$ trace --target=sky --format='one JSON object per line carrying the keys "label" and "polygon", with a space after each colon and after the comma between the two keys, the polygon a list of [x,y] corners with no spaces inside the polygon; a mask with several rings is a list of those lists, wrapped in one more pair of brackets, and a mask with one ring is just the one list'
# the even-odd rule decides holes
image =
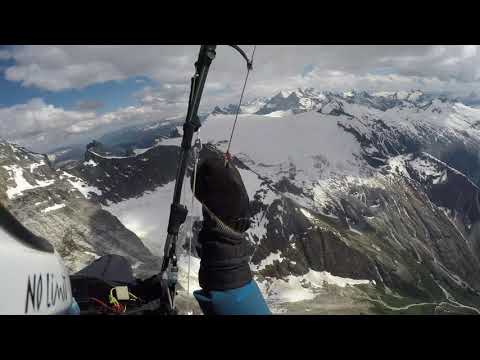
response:
{"label": "sky", "polygon": [[[40,152],[47,152],[64,145],[86,142],[99,135],[122,127],[183,116],[186,111],[190,80],[200,45],[112,45],[30,45],[14,46],[0,46],[0,137]],[[334,91],[363,90],[371,92],[384,91],[417,90],[460,98],[465,102],[480,102],[480,95],[476,95],[480,84],[480,48],[475,45],[430,46],[422,45],[341,45],[260,45],[256,48],[254,65],[245,93],[245,101],[261,96],[271,96],[283,89],[312,87],[318,90]],[[246,65],[242,57],[231,47],[220,45],[209,73],[200,111],[209,111],[215,106],[238,102],[246,72]],[[250,57],[253,45],[240,45]]]}

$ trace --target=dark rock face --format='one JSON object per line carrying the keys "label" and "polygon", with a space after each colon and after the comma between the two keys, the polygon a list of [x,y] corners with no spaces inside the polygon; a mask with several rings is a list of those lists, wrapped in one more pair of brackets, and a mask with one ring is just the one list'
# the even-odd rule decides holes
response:
{"label": "dark rock face", "polygon": [[69,172],[85,180],[102,191],[101,195],[92,194],[97,200],[103,204],[107,204],[107,201],[118,202],[128,198],[140,196],[146,191],[151,191],[158,187],[174,180],[176,175],[176,171],[179,152],[179,148],[175,146],[156,146],[141,154],[124,157],[114,157],[102,156],[94,152],[88,150],[85,154],[85,161],[72,168],[67,169]]}
{"label": "dark rock face", "polygon": [[[456,170],[437,160],[437,162],[428,156],[428,160],[432,161],[441,174],[441,178],[430,181],[426,186],[426,193],[428,197],[434,204],[443,209],[451,220],[457,230],[462,236],[472,250],[473,249],[477,257],[480,258],[479,246],[480,240],[477,233],[477,226],[480,222],[480,189],[467,177]],[[425,155],[418,156],[425,159]]]}
{"label": "dark rock face", "polygon": [[[307,218],[299,213],[297,205],[289,198],[274,201],[265,215],[269,222],[267,226],[267,235],[263,238],[258,246],[252,259],[252,263],[257,264],[272,252],[281,251],[285,259],[295,262],[295,266],[288,261],[280,262],[267,267],[262,271],[262,275],[280,278],[291,274],[302,275],[310,269],[317,271],[327,271],[337,275],[357,279],[376,279],[377,276],[367,257],[355,249],[348,246],[334,229],[313,225]],[[283,212],[278,211],[280,203]]]}
{"label": "dark rock face", "polygon": [[[463,143],[459,143],[452,146],[450,145],[438,150],[438,158],[444,162],[452,166],[467,176],[478,186],[480,186],[480,158],[478,155],[478,151],[475,146],[469,146]],[[466,133],[466,134],[468,138],[468,133]]]}
{"label": "dark rock face", "polygon": [[[330,216],[308,210],[308,217],[298,210],[302,207],[285,197],[285,193],[268,208],[260,210],[268,221],[265,234],[260,240],[254,237],[255,248],[252,262],[257,265],[271,253],[281,253],[283,259],[266,266],[260,273],[264,276],[283,278],[291,274],[300,275],[311,269],[317,271],[327,271],[341,277],[374,280],[378,286],[393,289],[404,296],[425,301],[440,301],[445,298],[444,291],[453,294],[467,304],[476,307],[480,306],[480,265],[477,239],[468,235],[478,230],[469,224],[478,224],[478,188],[463,175],[428,155],[412,155],[405,158],[406,175],[397,175],[380,179],[377,187],[352,185],[335,194],[338,200],[329,210]],[[433,178],[425,178],[414,162],[422,160],[438,171]],[[439,182],[442,172],[446,172],[448,181]],[[449,209],[450,215],[445,214],[442,208]],[[456,221],[458,225],[452,225],[452,221]]]}

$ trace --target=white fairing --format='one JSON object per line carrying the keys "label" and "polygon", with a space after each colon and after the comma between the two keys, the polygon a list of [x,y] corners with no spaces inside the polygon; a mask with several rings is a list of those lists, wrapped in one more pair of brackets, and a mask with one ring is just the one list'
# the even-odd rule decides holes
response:
{"label": "white fairing", "polygon": [[60,257],[57,253],[42,252],[28,247],[17,240],[0,228],[0,315],[21,314],[31,315],[40,314],[64,314],[70,306],[72,302],[71,287],[68,273]]}

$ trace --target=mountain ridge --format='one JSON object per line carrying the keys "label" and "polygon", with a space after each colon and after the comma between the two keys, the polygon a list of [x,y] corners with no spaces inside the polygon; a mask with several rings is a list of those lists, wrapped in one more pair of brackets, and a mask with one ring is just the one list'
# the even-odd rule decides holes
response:
{"label": "mountain ridge", "polygon": [[[330,102],[335,99],[339,99],[358,104],[363,103],[384,110],[396,106],[408,104],[413,104],[417,106],[426,106],[428,102],[438,97],[426,94],[419,90],[388,92],[372,92],[353,90],[343,92],[321,91],[311,88],[300,88],[288,90],[282,90],[269,97],[259,97],[243,104],[240,108],[240,114],[248,114],[267,115],[278,112],[277,116],[281,116],[315,110],[321,110],[322,106]],[[222,107],[216,106],[211,113],[213,115],[222,115],[235,114],[239,105],[230,104]],[[446,101],[449,99],[440,97]]]}

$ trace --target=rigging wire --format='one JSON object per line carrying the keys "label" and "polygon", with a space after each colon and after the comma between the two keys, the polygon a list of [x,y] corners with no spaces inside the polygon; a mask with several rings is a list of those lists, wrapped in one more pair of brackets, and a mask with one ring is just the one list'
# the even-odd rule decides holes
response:
{"label": "rigging wire", "polygon": [[[198,129],[195,134],[196,139],[194,143],[194,147],[190,149],[190,154],[194,156],[194,167],[193,171],[194,175],[193,188],[191,202],[191,213],[188,226],[188,230],[187,235],[189,244],[188,245],[188,259],[187,280],[187,297],[189,293],[190,281],[191,254],[191,245],[193,233],[193,220],[192,216],[194,208],[194,198],[196,182],[196,174],[198,159],[195,149],[196,144],[197,140],[198,142],[200,129]],[[190,92],[189,104],[188,108],[191,109],[193,98],[192,92]],[[195,88],[197,76],[197,74],[195,74],[192,81],[192,88]]]}
{"label": "rigging wire", "polygon": [[[238,105],[234,122],[231,132],[230,137],[228,144],[227,150],[225,154],[226,164],[226,166],[231,159],[230,152],[230,150],[231,144],[236,126],[238,117],[244,94],[245,90],[248,80],[250,72],[252,69],[252,67],[248,65],[247,72],[244,82],[243,88],[241,93],[240,100]],[[255,56],[256,45],[254,45],[253,51],[251,57],[250,64],[253,64],[254,54]]]}
{"label": "rigging wire", "polygon": [[199,157],[199,153],[201,149],[200,128],[196,134],[196,138],[194,148],[192,149],[193,153],[193,157],[194,163],[192,177],[193,175],[193,181],[191,203],[191,212],[189,228],[190,232],[188,239],[189,239],[188,256],[188,264],[187,287],[187,294],[191,293],[190,292],[190,281],[191,257],[192,239],[194,234],[193,231],[194,202],[196,189],[196,180],[198,164]]}

